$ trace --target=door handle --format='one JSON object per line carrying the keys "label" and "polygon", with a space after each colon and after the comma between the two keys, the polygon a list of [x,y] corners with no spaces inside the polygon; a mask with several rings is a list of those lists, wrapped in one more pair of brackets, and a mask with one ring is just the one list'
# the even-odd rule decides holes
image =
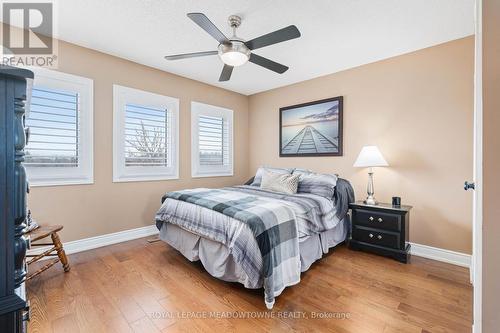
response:
{"label": "door handle", "polygon": [[465,181],[464,186],[464,190],[475,189],[475,183],[473,182],[469,183],[468,181]]}

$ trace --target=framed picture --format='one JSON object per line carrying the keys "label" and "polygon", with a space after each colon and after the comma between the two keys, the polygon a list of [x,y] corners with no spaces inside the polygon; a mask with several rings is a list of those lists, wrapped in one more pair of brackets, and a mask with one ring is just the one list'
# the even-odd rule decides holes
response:
{"label": "framed picture", "polygon": [[343,96],[332,98],[297,105],[280,108],[280,132],[279,130],[280,157],[331,156],[342,156],[342,144]]}

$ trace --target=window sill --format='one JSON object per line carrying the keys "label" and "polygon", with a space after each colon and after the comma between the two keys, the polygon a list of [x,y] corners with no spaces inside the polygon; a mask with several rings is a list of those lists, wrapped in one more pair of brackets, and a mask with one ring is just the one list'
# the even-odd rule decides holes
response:
{"label": "window sill", "polygon": [[132,182],[144,182],[152,181],[173,180],[178,180],[180,176],[176,175],[149,175],[147,176],[127,176],[113,177],[113,183]]}
{"label": "window sill", "polygon": [[79,179],[71,180],[30,180],[28,177],[28,182],[30,187],[51,187],[60,186],[81,185],[90,185],[94,184],[94,180],[92,179],[85,179],[77,180]]}
{"label": "window sill", "polygon": [[234,173],[232,172],[213,172],[209,173],[200,173],[192,174],[191,178],[201,178],[218,177],[230,177],[234,176]]}

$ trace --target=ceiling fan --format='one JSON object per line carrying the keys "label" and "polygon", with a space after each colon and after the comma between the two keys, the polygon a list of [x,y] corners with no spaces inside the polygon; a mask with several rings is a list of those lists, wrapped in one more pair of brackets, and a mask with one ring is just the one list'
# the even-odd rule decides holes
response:
{"label": "ceiling fan", "polygon": [[229,24],[233,30],[233,37],[227,38],[203,13],[188,13],[187,16],[199,26],[219,42],[218,50],[164,56],[168,60],[175,60],[213,55],[218,55],[224,64],[219,81],[229,81],[234,67],[240,66],[244,64],[248,61],[266,68],[277,73],[281,74],[288,70],[288,67],[256,54],[252,52],[253,50],[300,37],[301,35],[296,26],[292,25],[256,38],[248,41],[246,41],[236,35],[236,30],[241,24],[241,17],[234,15],[229,16]]}

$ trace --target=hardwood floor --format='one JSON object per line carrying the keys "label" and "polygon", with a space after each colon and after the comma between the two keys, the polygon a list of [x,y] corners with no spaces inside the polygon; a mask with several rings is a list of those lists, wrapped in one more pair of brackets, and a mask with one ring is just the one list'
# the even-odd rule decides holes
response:
{"label": "hardwood floor", "polygon": [[[262,290],[248,290],[237,284],[220,281],[210,276],[199,263],[191,263],[175,250],[163,242],[148,243],[145,238],[68,256],[72,271],[65,273],[59,264],[27,283],[32,312],[28,332],[154,332],[239,331],[243,332],[314,331],[367,333],[376,332],[390,333],[401,332],[471,332],[472,292],[467,269],[413,256],[410,264],[405,265],[392,260],[365,253],[348,250],[345,246],[341,246],[313,265],[309,271],[303,274],[300,284],[286,289],[277,299],[272,313],[265,309]],[[234,318],[237,313],[253,319]]]}

